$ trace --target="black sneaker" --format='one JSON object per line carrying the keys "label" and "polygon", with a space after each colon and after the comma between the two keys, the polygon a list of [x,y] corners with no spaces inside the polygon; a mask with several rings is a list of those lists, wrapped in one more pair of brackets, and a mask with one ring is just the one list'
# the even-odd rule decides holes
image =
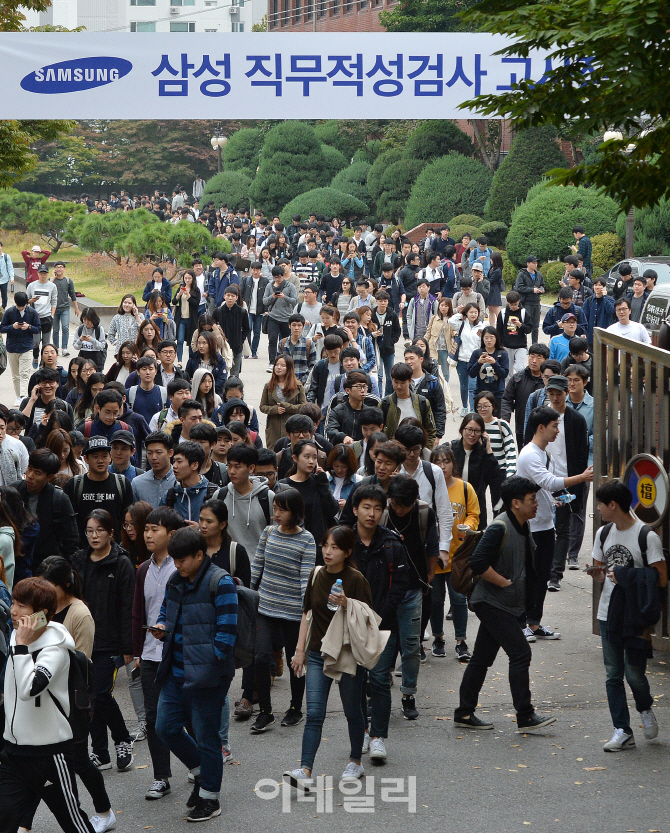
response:
{"label": "black sneaker", "polygon": [[275,723],[275,718],[273,714],[268,712],[260,712],[256,719],[250,728],[250,733],[264,733],[269,727]]}
{"label": "black sneaker", "polygon": [[155,780],[149,790],[145,794],[145,800],[159,800],[171,793],[171,788],[169,782],[166,780]]}
{"label": "black sneaker", "polygon": [[555,717],[547,717],[543,718],[534,713],[532,717],[521,723],[517,721],[518,728],[517,729],[517,733],[523,733],[535,731],[541,729],[554,723],[558,719]]}
{"label": "black sneaker", "polygon": [[547,589],[550,592],[557,592],[561,590],[561,584],[560,580],[556,579],[552,579],[548,582]]}
{"label": "black sneaker", "polygon": [[187,822],[199,822],[208,820],[221,815],[220,801],[211,799],[200,799],[187,818]]}
{"label": "black sneaker", "polygon": [[413,720],[418,719],[419,713],[415,705],[415,698],[411,695],[407,695],[402,698],[403,717],[408,720]]}
{"label": "black sneaker", "polygon": [[465,641],[461,641],[456,643],[455,650],[455,655],[457,660],[462,663],[468,663],[471,658],[471,654]]}
{"label": "black sneaker", "polygon": [[424,664],[427,660],[427,658],[424,646],[421,643],[420,650],[420,663]]}
{"label": "black sneaker", "polygon": [[196,807],[201,800],[199,792],[201,785],[201,779],[200,775],[196,775],[194,781],[194,785],[190,796],[186,803],[186,807],[190,809]]}
{"label": "black sneaker", "polygon": [[303,719],[303,713],[299,710],[292,706],[290,706],[281,721],[281,726],[286,727],[292,727],[298,725]]}
{"label": "black sneaker", "polygon": [[110,758],[109,753],[95,753],[93,752],[89,754],[89,757],[94,766],[99,770],[108,770],[112,768],[112,766]]}
{"label": "black sneaker", "polygon": [[466,728],[480,730],[491,730],[495,727],[493,724],[481,720],[474,714],[473,714],[466,718],[454,718],[454,726],[460,728]]}
{"label": "black sneaker", "polygon": [[433,656],[442,658],[446,657],[445,644],[444,640],[440,640],[436,639],[433,643],[431,650]]}
{"label": "black sneaker", "polygon": [[578,559],[574,558],[576,559],[568,559],[568,569],[571,570],[579,570],[579,566]]}
{"label": "black sneaker", "polygon": [[117,757],[117,769],[121,772],[130,770],[134,760],[132,739],[129,738],[128,741],[115,744],[115,748]]}

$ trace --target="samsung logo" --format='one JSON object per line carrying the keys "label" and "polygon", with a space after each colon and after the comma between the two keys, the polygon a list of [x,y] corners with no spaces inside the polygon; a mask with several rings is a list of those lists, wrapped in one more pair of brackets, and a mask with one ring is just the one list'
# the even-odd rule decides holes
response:
{"label": "samsung logo", "polygon": [[132,63],[124,59],[112,57],[90,57],[65,61],[45,66],[25,76],[21,82],[21,87],[26,91],[43,94],[59,94],[86,90],[106,85],[122,78],[132,70]]}

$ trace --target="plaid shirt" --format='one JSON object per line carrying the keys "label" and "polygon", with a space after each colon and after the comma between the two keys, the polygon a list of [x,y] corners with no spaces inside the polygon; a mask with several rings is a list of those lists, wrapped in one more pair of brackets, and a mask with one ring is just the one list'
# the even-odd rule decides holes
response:
{"label": "plaid shirt", "polygon": [[375,348],[372,337],[365,335],[365,331],[361,328],[359,328],[357,339],[357,343],[361,351],[365,352],[365,361],[361,361],[361,370],[367,373],[371,373],[376,364],[376,357]]}
{"label": "plaid shirt", "polygon": [[310,343],[309,356],[307,348],[307,339],[301,336],[296,345],[292,343],[290,335],[283,340],[282,353],[289,356],[293,359],[295,374],[298,380],[303,383],[306,381],[309,372],[316,361],[316,352],[313,341]]}

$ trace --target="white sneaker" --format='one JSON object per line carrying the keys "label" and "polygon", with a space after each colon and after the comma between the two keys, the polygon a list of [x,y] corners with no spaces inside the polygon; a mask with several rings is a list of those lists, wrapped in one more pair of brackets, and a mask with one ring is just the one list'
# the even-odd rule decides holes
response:
{"label": "white sneaker", "polygon": [[303,768],[298,768],[291,771],[284,771],[283,776],[291,786],[297,789],[302,789],[307,792],[308,792],[313,785],[313,779],[306,774]]}
{"label": "white sneaker", "polygon": [[656,738],[658,735],[658,724],[655,716],[652,710],[648,709],[640,713],[643,727],[644,734],[645,738],[650,740]]}
{"label": "white sneaker", "polygon": [[526,637],[527,641],[532,643],[538,641],[532,629],[528,626],[524,628],[524,636]]}
{"label": "white sneaker", "polygon": [[387,757],[384,741],[382,738],[374,738],[370,740],[369,748],[370,760],[386,761]]}
{"label": "white sneaker", "polygon": [[363,766],[352,761],[350,761],[347,765],[341,777],[341,782],[350,782],[360,780],[364,774],[364,770]]}
{"label": "white sneaker", "polygon": [[90,818],[91,825],[96,833],[103,833],[114,828],[116,824],[116,817],[112,809],[107,817],[102,817],[95,815]]}
{"label": "white sneaker", "polygon": [[630,734],[619,728],[616,728],[612,737],[608,742],[603,745],[603,750],[607,752],[616,752],[625,750],[635,748],[635,741],[632,732]]}
{"label": "white sneaker", "polygon": [[370,736],[368,732],[365,732],[363,744],[362,749],[362,754],[366,754],[369,752],[370,740]]}

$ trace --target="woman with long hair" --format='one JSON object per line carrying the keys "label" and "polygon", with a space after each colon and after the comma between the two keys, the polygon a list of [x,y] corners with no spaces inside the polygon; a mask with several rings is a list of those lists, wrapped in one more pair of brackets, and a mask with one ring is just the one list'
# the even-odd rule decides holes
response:
{"label": "woman with long hair", "polygon": [[355,288],[357,281],[363,277],[364,267],[364,260],[358,248],[358,244],[353,240],[349,240],[347,244],[347,255],[342,261],[342,269],[344,274],[349,276]]}
{"label": "woman with long hair", "polygon": [[291,415],[298,413],[299,409],[306,401],[306,396],[303,384],[296,379],[293,357],[279,353],[274,362],[270,379],[264,387],[261,398],[260,405],[261,412],[267,415],[266,434],[266,448],[273,448],[276,442],[285,436],[285,423]]}
{"label": "woman with long hair", "polygon": [[261,274],[263,277],[272,278],[272,269],[275,265],[275,261],[269,248],[264,243],[264,245],[260,252]]}
{"label": "woman with long hair", "polygon": [[21,536],[21,553],[15,558],[14,577],[14,584],[27,577],[32,576],[32,565],[34,548],[40,528],[39,521],[26,507],[17,489],[11,486],[0,486],[0,500]]}
{"label": "woman with long hair", "polygon": [[[429,355],[436,356],[444,378],[448,383],[450,375],[448,355],[453,349],[453,343],[454,329],[448,321],[453,315],[453,307],[451,299],[443,297],[439,300],[437,313],[430,319],[425,336],[430,349]],[[424,353],[424,363],[427,357]]]}
{"label": "woman with long hair", "polygon": [[178,361],[182,362],[184,342],[190,343],[191,337],[198,324],[198,314],[201,298],[200,292],[197,285],[197,278],[194,271],[189,269],[183,272],[181,282],[175,293],[172,303],[174,310],[174,317],[177,333],[177,352]]}
{"label": "woman with long hair", "polygon": [[[513,432],[508,422],[494,415],[498,402],[491,391],[482,391],[475,396],[475,411],[483,418],[493,454],[506,477],[514,476],[517,466],[517,451]],[[498,501],[494,500],[494,507]]]}
{"label": "woman with long hair", "polygon": [[115,357],[115,362],[106,373],[105,377],[107,381],[118,381],[125,384],[126,379],[135,369],[137,358],[137,350],[135,340],[131,341],[124,341],[121,345]]}
{"label": "woman with long hair", "polygon": [[45,447],[56,454],[59,459],[61,466],[59,473],[63,473],[70,477],[78,475],[82,473],[79,464],[75,458],[70,441],[69,433],[60,428],[56,428],[47,436]]}
{"label": "woman with long hair", "polygon": [[86,360],[79,356],[75,356],[69,362],[66,380],[64,386],[64,394],[66,398],[72,389],[77,387],[77,382],[80,369]]}
{"label": "woman with long hair", "polygon": [[214,379],[210,370],[203,368],[198,368],[193,375],[191,393],[191,398],[201,403],[203,407],[205,417],[211,419],[213,411],[222,403],[221,397],[215,391]]}
{"label": "woman with long hair", "polygon": [[216,392],[223,398],[224,392],[224,386],[227,375],[226,364],[222,356],[218,353],[215,336],[212,332],[202,331],[197,340],[197,352],[189,360],[186,367],[187,374],[192,378],[199,367],[210,371],[214,379]]}
{"label": "woman with long hair", "polygon": [[223,356],[227,366],[232,366],[233,358],[232,350],[220,325],[214,321],[213,317],[209,313],[205,313],[199,316],[197,327],[194,331],[191,338],[190,347],[191,356],[197,352],[197,339],[202,331],[212,332],[215,337],[218,351]]}
{"label": "woman with long hair", "polygon": [[332,493],[339,506],[338,519],[346,503],[347,499],[361,478],[356,472],[358,465],[352,446],[341,443],[334,446],[327,459],[326,472]]}
{"label": "woman with long hair", "polygon": [[135,569],[136,569],[151,556],[145,544],[144,533],[147,517],[153,508],[147,501],[136,501],[127,508],[121,533],[122,545],[124,549],[128,554]]}
{"label": "woman with long hair", "polygon": [[74,406],[75,417],[79,420],[85,420],[91,418],[93,413],[93,402],[97,393],[103,390],[106,383],[105,375],[99,371],[89,376],[83,393]]}
{"label": "woman with long hair", "polygon": [[342,279],[341,288],[338,292],[334,293],[331,299],[331,303],[339,312],[342,317],[346,313],[353,299],[356,298],[355,286],[351,278],[346,274]]}
{"label": "woman with long hair", "polygon": [[[255,661],[255,686],[258,697],[260,712],[251,728],[252,733],[262,733],[275,722],[271,698],[271,666],[274,650],[280,641],[289,658],[295,654],[301,624],[303,599],[309,576],[315,564],[316,550],[313,535],[304,528],[305,506],[300,492],[293,488],[288,488],[274,496],[273,509],[273,524],[263,530],[251,567],[251,588],[259,591]],[[289,665],[291,696],[291,703],[282,720],[283,726],[296,726],[302,718],[302,705],[305,688],[305,676],[297,676],[293,668]]]}
{"label": "woman with long hair", "polygon": [[161,333],[157,324],[152,320],[145,319],[140,326],[136,341],[136,351],[139,356],[145,347],[150,347],[157,351],[157,347],[161,340]]}
{"label": "woman with long hair", "polygon": [[135,342],[138,336],[140,326],[143,320],[142,316],[138,309],[135,296],[129,293],[123,296],[116,313],[113,317],[108,332],[107,337],[111,344],[115,347],[128,341]]}
{"label": "woman with long hair", "polygon": [[286,258],[290,257],[290,249],[286,235],[284,232],[280,232],[277,236],[276,241],[276,250],[274,254],[275,259],[282,258]]}
{"label": "woman with long hair", "polygon": [[85,307],[82,312],[80,318],[82,323],[77,329],[73,344],[74,349],[80,350],[79,355],[94,361],[97,370],[103,371],[106,354],[106,340],[105,333],[96,310],[91,307]]}
{"label": "woman with long hair", "polygon": [[244,547],[237,542],[231,547],[233,543],[228,530],[228,509],[223,500],[215,499],[210,499],[205,501],[201,507],[199,521],[200,530],[207,544],[207,553],[215,565],[226,570],[246,587],[250,587],[251,575],[251,567],[249,557]]}
{"label": "woman with long hair", "polygon": [[87,381],[91,374],[97,372],[97,364],[92,360],[79,356],[80,363],[76,372],[71,365],[70,370],[73,374],[74,383],[66,397],[66,402],[73,407],[85,390]]}
{"label": "woman with long hair", "polygon": [[455,313],[448,321],[454,331],[454,336],[457,340],[457,370],[460,386],[460,392],[462,407],[461,414],[462,418],[474,408],[474,399],[476,383],[475,379],[469,375],[469,362],[472,355],[480,346],[484,326],[480,321],[480,311],[477,303],[467,303],[463,309],[462,313]]}
{"label": "woman with long hair", "polygon": [[494,396],[496,401],[495,416],[499,416],[501,411],[502,398],[505,388],[505,381],[509,372],[509,357],[507,351],[503,348],[498,330],[490,325],[483,328],[479,349],[473,351],[468,364],[468,372],[470,377],[476,379],[475,396],[482,391],[490,391]]}
{"label": "woman with long hair", "polygon": [[[41,349],[39,368],[49,368],[57,371],[59,375],[59,386],[56,392],[57,397],[62,398],[66,395],[65,384],[68,378],[68,373],[62,366],[58,364],[58,350],[51,344],[46,344]],[[34,378],[36,373],[33,373],[29,379],[28,388],[28,395],[29,397],[36,383]]]}
{"label": "woman with long hair", "polygon": [[43,448],[50,433],[56,428],[61,428],[68,432],[74,428],[72,419],[66,408],[65,404],[60,400],[53,400],[47,404],[41,419],[40,423],[34,423],[29,432],[30,436],[34,441],[36,448]]}
{"label": "woman with long hair", "polygon": [[243,244],[241,252],[241,257],[252,261],[253,263],[257,258],[256,236],[251,234],[247,238],[245,243]]}
{"label": "woman with long hair", "polygon": [[3,562],[6,574],[6,585],[10,591],[14,583],[14,576],[16,563],[22,552],[22,544],[20,532],[15,523],[11,514],[1,500],[0,503],[0,556]]}
{"label": "woman with long hair", "polygon": [[502,305],[502,292],[506,289],[503,277],[503,262],[501,253],[495,250],[491,255],[490,260],[491,266],[487,277],[490,283],[490,290],[487,299],[487,304],[489,311],[489,321],[492,326],[496,325],[497,316],[500,312]]}
{"label": "woman with long hair", "polygon": [[451,443],[457,467],[463,479],[472,485],[476,492],[480,508],[480,529],[485,529],[488,523],[486,503],[486,490],[490,488],[492,497],[497,494],[501,483],[505,476],[494,455],[484,421],[480,415],[473,412],[468,414],[463,418],[459,431],[460,437]]}
{"label": "woman with long hair", "polygon": [[[322,542],[325,568],[315,567],[310,574],[305,593],[298,640],[291,664],[292,672],[302,675],[306,669],[307,695],[307,716],[303,737],[300,767],[284,772],[284,778],[294,787],[302,788],[311,786],[314,760],[320,745],[330,689],[334,679],[324,673],[324,659],[321,653],[321,643],[334,615],[334,609],[328,605],[339,605],[346,609],[350,598],[372,606],[371,589],[365,577],[356,569],[352,556],[357,534],[349,527],[335,526],[326,533]],[[338,683],[340,697],[348,725],[350,744],[350,761],[341,777],[345,780],[359,779],[362,774],[361,758],[365,733],[365,720],[361,706],[365,683],[365,669],[358,664],[355,674],[342,673]],[[339,579],[343,585],[340,595],[330,595],[331,586]],[[312,616],[311,628],[306,615],[311,612]]]}
{"label": "woman with long hair", "polygon": [[155,289],[151,294],[147,303],[147,308],[145,312],[145,318],[154,322],[158,328],[162,340],[176,340],[176,328],[170,306],[166,304],[161,292]]}
{"label": "woman with long hair", "polygon": [[469,531],[475,532],[479,529],[480,515],[480,506],[474,487],[461,479],[453,450],[448,443],[433,449],[430,461],[441,468],[449,494],[454,520],[452,540],[446,563],[439,559],[432,582],[431,603],[426,620],[421,622],[423,634],[429,617],[433,638],[432,655],[438,657],[446,657],[444,634],[444,609],[447,589],[449,594],[456,641],[456,658],[465,663],[471,657],[466,643],[468,612],[466,595],[454,591],[451,582],[451,571],[453,555],[465,538]]}
{"label": "woman with long hair", "polygon": [[376,431],[368,437],[365,450],[360,467],[358,469],[357,473],[365,478],[375,474],[376,446],[388,441],[388,437],[385,433]]}

